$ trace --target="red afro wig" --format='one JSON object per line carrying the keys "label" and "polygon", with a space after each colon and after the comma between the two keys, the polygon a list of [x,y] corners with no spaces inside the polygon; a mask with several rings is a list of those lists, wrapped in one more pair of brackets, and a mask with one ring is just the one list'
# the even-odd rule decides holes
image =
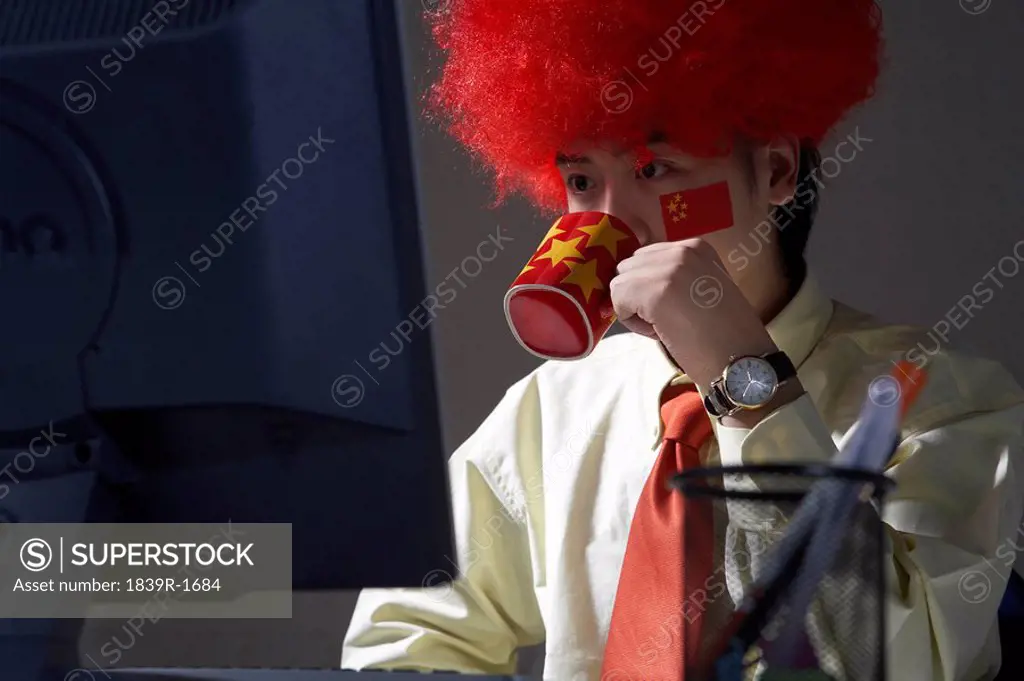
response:
{"label": "red afro wig", "polygon": [[816,145],[851,108],[872,96],[881,58],[881,14],[874,0],[442,0],[443,11],[429,14],[435,41],[446,57],[440,76],[428,93],[427,110],[494,175],[499,202],[512,193],[523,193],[539,208],[555,211],[565,210],[565,190],[554,162],[556,154],[581,140],[610,141],[627,148],[643,148],[655,132],[674,145],[701,157],[728,152],[734,139],[766,141],[782,133]]}

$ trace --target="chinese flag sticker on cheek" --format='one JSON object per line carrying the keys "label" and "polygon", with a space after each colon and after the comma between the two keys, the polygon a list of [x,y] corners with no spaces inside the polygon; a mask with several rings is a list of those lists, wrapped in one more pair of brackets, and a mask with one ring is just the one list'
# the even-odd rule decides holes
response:
{"label": "chinese flag sticker on cheek", "polygon": [[696,237],[732,227],[734,222],[729,186],[726,180],[699,188],[678,191],[660,196],[662,214],[666,231],[666,240],[672,242]]}

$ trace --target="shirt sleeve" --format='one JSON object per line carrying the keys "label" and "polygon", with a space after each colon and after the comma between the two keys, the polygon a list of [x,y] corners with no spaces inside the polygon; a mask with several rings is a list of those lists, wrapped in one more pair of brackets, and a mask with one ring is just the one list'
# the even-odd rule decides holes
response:
{"label": "shirt sleeve", "polygon": [[544,628],[533,585],[528,515],[509,511],[499,472],[515,466],[517,450],[536,446],[532,433],[539,408],[536,392],[527,381],[513,387],[473,435],[450,457],[449,470],[457,559],[453,556],[447,565],[424,577],[423,588],[365,589],[360,594],[343,644],[341,666],[345,669],[374,669],[431,671],[448,670],[461,673],[512,674],[516,667],[516,648],[539,643],[544,640]]}
{"label": "shirt sleeve", "polygon": [[[889,653],[890,678],[917,678],[950,681],[985,678],[995,673],[999,658],[998,637],[989,636],[997,625],[997,613],[1021,540],[1021,428],[1024,423],[1024,405],[1000,411],[970,416],[905,439],[897,453],[900,462],[889,471],[898,484],[885,506],[884,519],[890,530],[894,553],[887,626],[891,651],[919,651],[919,655]],[[921,671],[930,666],[930,675]]]}
{"label": "shirt sleeve", "polygon": [[829,429],[823,420],[809,395],[805,393],[795,400],[774,411],[752,429],[723,426],[716,426],[716,437],[719,447],[719,454],[723,466],[730,466],[792,462],[830,462],[837,449]]}
{"label": "shirt sleeve", "polygon": [[[887,661],[889,678],[928,681],[954,681],[988,678],[996,672],[999,660],[998,637],[991,634],[997,625],[997,611],[1018,551],[1024,548],[1021,460],[1024,405],[1016,404],[1005,408],[944,419],[944,423],[904,435],[888,473],[897,483],[884,505],[883,520],[887,527],[891,560],[887,562]],[[752,429],[719,427],[717,436],[723,466],[784,461],[829,461],[837,449],[831,435],[808,394],[772,413]],[[766,522],[779,517],[778,511],[765,507]]]}

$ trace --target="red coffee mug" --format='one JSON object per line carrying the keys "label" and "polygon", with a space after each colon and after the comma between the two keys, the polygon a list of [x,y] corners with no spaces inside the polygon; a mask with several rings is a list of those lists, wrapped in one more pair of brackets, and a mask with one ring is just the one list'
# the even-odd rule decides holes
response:
{"label": "red coffee mug", "polygon": [[632,255],[641,245],[630,227],[616,217],[601,212],[583,212],[564,215],[556,221],[522,271],[516,278],[505,295],[504,306],[507,319],[514,337],[528,352],[545,359],[571,360],[583,358],[590,354],[616,320],[611,308],[609,287],[618,263]]}

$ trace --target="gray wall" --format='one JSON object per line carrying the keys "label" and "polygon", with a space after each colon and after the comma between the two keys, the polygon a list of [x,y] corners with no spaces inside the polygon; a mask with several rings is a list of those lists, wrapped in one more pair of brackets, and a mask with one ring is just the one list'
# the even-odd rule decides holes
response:
{"label": "gray wall", "polygon": [[[810,262],[831,295],[888,319],[933,326],[1024,238],[1024,201],[1020,200],[1024,171],[1024,91],[1020,71],[1024,63],[1024,5],[1016,0],[993,0],[983,13],[971,16],[956,0],[889,0],[884,2],[891,63],[875,102],[840,127],[838,138],[860,129],[862,150],[851,161],[824,168],[836,177],[826,195],[810,249]],[[534,217],[523,203],[513,203],[496,212],[488,211],[489,189],[468,170],[463,154],[443,134],[416,123],[423,214],[429,252],[429,286],[437,284],[500,225],[515,239],[501,256],[485,266],[434,323],[446,441],[450,451],[469,434],[500,397],[507,385],[535,366],[535,360],[516,346],[507,330],[500,297],[548,225]],[[351,611],[352,593],[296,594],[293,620],[180,622],[168,620],[147,626],[121,662],[128,665],[239,666],[335,666]],[[1024,364],[1019,341],[1024,335],[1024,276],[1006,263],[986,280],[996,293],[972,318],[957,317],[948,335],[953,346],[973,347],[1006,362],[1024,380]],[[411,82],[418,92],[426,81],[426,40],[419,23],[420,0],[402,0],[408,24],[408,65]],[[100,647],[120,631],[121,622],[91,622],[81,639],[80,653],[96,656]],[[991,0],[960,0],[966,7],[984,7]],[[793,96],[799,97],[800,83],[793,83]],[[822,149],[827,156],[835,140]]]}

